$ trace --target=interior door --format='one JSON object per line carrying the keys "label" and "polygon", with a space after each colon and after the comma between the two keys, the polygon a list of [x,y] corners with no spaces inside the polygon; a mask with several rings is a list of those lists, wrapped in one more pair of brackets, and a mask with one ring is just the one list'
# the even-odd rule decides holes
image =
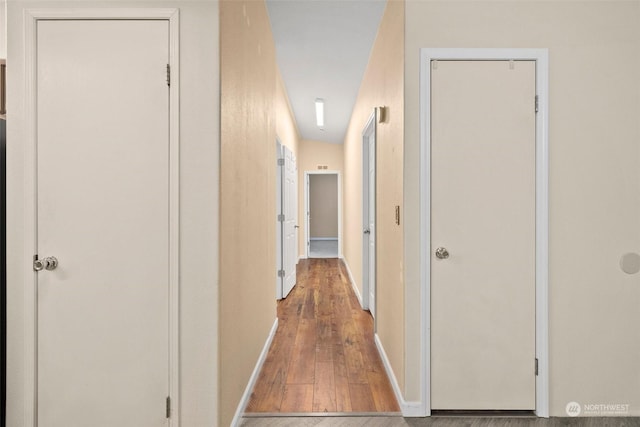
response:
{"label": "interior door", "polygon": [[296,159],[293,153],[285,146],[283,146],[285,162],[284,169],[284,202],[285,218],[284,222],[285,236],[284,261],[285,259],[284,272],[283,299],[285,298],[296,284],[297,246],[297,173]]}
{"label": "interior door", "polygon": [[371,134],[368,140],[368,155],[369,159],[368,164],[368,191],[369,195],[368,200],[368,212],[369,248],[368,255],[369,261],[368,265],[369,271],[369,299],[368,308],[374,318],[376,314],[376,218],[376,179],[375,134]]}
{"label": "interior door", "polygon": [[431,405],[432,409],[481,410],[535,410],[535,61],[440,61],[432,65],[431,97],[431,209]]}
{"label": "interior door", "polygon": [[376,159],[375,155],[376,147],[376,134],[375,130],[376,122],[376,115],[373,113],[363,131],[363,225],[365,228],[363,232],[363,308],[369,310],[373,317],[375,317],[376,311],[376,192]]}
{"label": "interior door", "polygon": [[283,255],[285,238],[284,231],[284,218],[283,193],[284,171],[284,162],[282,146],[279,139],[276,144],[276,157],[277,161],[276,184],[276,299],[283,299],[283,293],[284,277],[279,273],[284,270],[284,259]]}
{"label": "interior door", "polygon": [[[37,424],[48,427],[91,426],[167,426],[165,404],[168,393],[169,363],[169,93],[165,74],[169,58],[169,23],[161,20],[55,20],[37,22],[37,249],[39,260],[33,267],[43,269],[37,273]],[[49,256],[57,258],[57,267]]]}

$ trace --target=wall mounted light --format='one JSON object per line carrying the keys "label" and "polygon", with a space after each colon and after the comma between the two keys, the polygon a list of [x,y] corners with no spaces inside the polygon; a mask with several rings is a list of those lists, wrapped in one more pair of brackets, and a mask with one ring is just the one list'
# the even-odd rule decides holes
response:
{"label": "wall mounted light", "polygon": [[317,125],[320,129],[324,127],[324,100],[320,98],[316,98],[315,102],[316,116],[316,121]]}

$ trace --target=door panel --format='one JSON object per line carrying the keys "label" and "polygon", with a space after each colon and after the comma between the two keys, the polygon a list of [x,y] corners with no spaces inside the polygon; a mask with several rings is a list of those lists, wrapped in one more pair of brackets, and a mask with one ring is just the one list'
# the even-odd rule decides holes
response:
{"label": "door panel", "polygon": [[362,152],[363,188],[362,186],[363,216],[362,221],[363,229],[362,252],[363,300],[363,308],[369,310],[373,317],[375,317],[376,309],[376,184],[376,161],[375,157],[376,143],[376,117],[374,113],[369,119],[362,132],[363,139]]}
{"label": "door panel", "polygon": [[369,259],[368,268],[369,266],[369,310],[374,318],[376,314],[376,221],[375,223],[376,212],[375,208],[376,204],[376,165],[375,152],[376,148],[375,143],[375,133],[372,133],[368,139],[368,191],[369,195],[368,200],[368,213],[369,219],[368,223],[369,235],[369,249],[367,255]]}
{"label": "door panel", "polygon": [[284,215],[283,204],[283,187],[284,167],[283,163],[284,159],[282,153],[282,147],[281,142],[277,141],[276,157],[277,161],[276,184],[276,290],[276,298],[279,299],[283,298],[283,290],[284,278],[279,273],[279,271],[284,270],[283,252],[284,244],[284,223],[280,220],[280,216]]}
{"label": "door panel", "polygon": [[[535,61],[439,61],[432,71],[431,94],[432,205],[431,244],[431,373],[432,408],[470,410],[530,410],[535,408],[535,79]],[[439,259],[434,255],[437,247],[445,247],[450,255],[448,259]]]}
{"label": "door panel", "polygon": [[292,152],[285,146],[283,145],[285,162],[284,191],[285,229],[285,235],[284,264],[285,275],[283,291],[283,298],[285,298],[296,284],[297,246],[297,234],[296,230],[297,220],[297,172],[296,159]]}
{"label": "door panel", "polygon": [[168,21],[77,21],[38,21],[37,78],[38,101],[37,148],[37,246],[39,257],[54,256],[60,261],[57,270],[37,272],[38,352],[38,419],[41,426],[166,426],[165,401],[168,394],[169,216],[169,99],[165,73],[169,55]]}

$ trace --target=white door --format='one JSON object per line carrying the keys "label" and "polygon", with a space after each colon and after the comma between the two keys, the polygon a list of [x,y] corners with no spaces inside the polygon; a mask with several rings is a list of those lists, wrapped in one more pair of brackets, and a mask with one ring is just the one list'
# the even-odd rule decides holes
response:
{"label": "white door", "polygon": [[363,290],[364,294],[363,308],[368,309],[374,318],[376,311],[376,223],[375,219],[376,215],[376,158],[375,111],[368,122],[363,132],[363,224],[365,228],[363,232],[363,279],[364,283]]}
{"label": "white door", "polygon": [[285,215],[284,222],[285,238],[283,255],[284,257],[284,273],[283,298],[285,298],[296,284],[297,246],[297,172],[296,159],[293,153],[285,146],[283,147],[285,163],[284,168],[284,198],[283,202]]}
{"label": "white door", "polygon": [[169,353],[168,307],[169,294],[169,93],[166,79],[169,39],[168,21],[57,20],[37,22],[37,250],[40,261],[53,255],[60,262],[56,269],[37,272],[37,423],[44,427],[167,426],[165,403],[168,395]]}
{"label": "white door", "polygon": [[276,155],[277,168],[276,177],[276,299],[283,299],[283,290],[284,278],[280,272],[284,270],[284,264],[283,251],[285,239],[284,230],[284,217],[283,194],[284,170],[284,162],[282,146],[278,139],[277,144]]}
{"label": "white door", "polygon": [[535,61],[438,61],[431,74],[431,183],[432,224],[431,228],[431,408],[437,410],[535,410],[535,76]]}

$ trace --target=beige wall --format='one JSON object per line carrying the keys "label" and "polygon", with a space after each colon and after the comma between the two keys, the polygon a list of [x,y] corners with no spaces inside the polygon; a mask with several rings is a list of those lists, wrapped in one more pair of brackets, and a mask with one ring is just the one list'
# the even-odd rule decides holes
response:
{"label": "beige wall", "polygon": [[6,58],[6,46],[7,37],[6,14],[6,1],[0,1],[0,58]]}
{"label": "beige wall", "polygon": [[276,128],[276,133],[281,143],[289,148],[296,157],[298,157],[298,148],[300,141],[299,132],[290,104],[287,92],[279,70],[278,69],[276,80],[276,96],[275,100]]}
{"label": "beige wall", "polygon": [[376,161],[377,175],[376,179],[377,193],[376,207],[377,241],[377,311],[376,328],[401,389],[405,381],[404,368],[405,364],[403,258],[403,223],[395,225],[395,206],[403,207],[403,137],[404,115],[403,93],[404,1],[389,1],[387,5],[361,86],[348,129],[344,146],[345,165],[344,224],[344,255],[358,288],[362,294],[362,180],[362,131],[375,107],[384,106],[387,112],[387,120],[376,125]]}
{"label": "beige wall", "polygon": [[[218,312],[218,205],[219,123],[218,4],[213,2],[168,1],[160,2],[144,1],[108,2],[82,1],[82,8],[104,7],[149,8],[179,7],[181,24],[180,88],[181,125],[180,129],[181,231],[180,254],[181,288],[180,292],[181,376],[181,424],[186,427],[215,426],[217,418],[218,384],[217,374]],[[25,275],[24,267],[32,261],[25,256],[24,230],[29,224],[23,214],[23,166],[26,125],[24,121],[24,56],[23,35],[24,9],[78,8],[78,2],[40,1],[10,1],[8,7],[8,61],[12,68],[8,82],[8,100],[10,108],[8,116],[8,237],[8,286],[7,425],[14,427],[23,426],[23,390],[26,356],[23,352],[23,289],[30,281],[30,275]]]}
{"label": "beige wall", "polygon": [[220,3],[221,49],[221,136],[220,299],[220,404],[219,425],[229,425],[276,317],[275,292],[273,282],[275,275],[275,250],[276,244],[274,222],[275,211],[276,133],[276,75],[275,50],[265,3],[256,1],[224,1]]}
{"label": "beige wall", "polygon": [[[407,334],[408,356],[419,353],[419,243],[418,239],[419,127],[419,47],[547,47],[550,54],[550,261],[549,295],[550,307],[550,408],[552,416],[564,416],[567,402],[630,404],[631,415],[640,416],[640,335],[636,326],[640,323],[640,277],[623,274],[618,265],[621,254],[640,251],[640,101],[640,1],[530,1],[508,2],[482,1],[408,1],[406,5],[405,94],[406,121],[405,152],[405,225]],[[412,355],[407,364],[407,399],[418,400],[419,363]]]}
{"label": "beige wall", "polygon": [[[327,170],[343,172],[344,166],[343,148],[341,144],[326,143],[317,141],[301,140],[299,146],[298,165],[299,209],[298,215],[299,233],[299,252],[302,257],[306,256],[305,243],[305,222],[304,179],[306,171],[318,171],[318,165],[328,166]],[[338,253],[342,254],[342,249],[340,248]]]}
{"label": "beige wall", "polygon": [[338,180],[336,174],[318,174],[309,176],[309,193],[310,229],[310,238],[338,238]]}

